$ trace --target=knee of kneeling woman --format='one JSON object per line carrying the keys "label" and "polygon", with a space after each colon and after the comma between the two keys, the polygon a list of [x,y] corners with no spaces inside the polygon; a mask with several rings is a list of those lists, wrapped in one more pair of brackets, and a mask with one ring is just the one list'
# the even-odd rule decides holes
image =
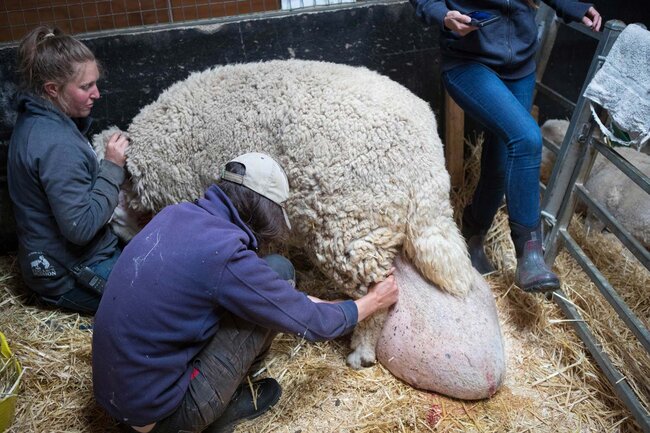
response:
{"label": "knee of kneeling woman", "polygon": [[289,281],[295,288],[295,271],[294,267],[290,261],[282,255],[276,254],[271,254],[264,257],[264,259],[271,268],[283,279]]}

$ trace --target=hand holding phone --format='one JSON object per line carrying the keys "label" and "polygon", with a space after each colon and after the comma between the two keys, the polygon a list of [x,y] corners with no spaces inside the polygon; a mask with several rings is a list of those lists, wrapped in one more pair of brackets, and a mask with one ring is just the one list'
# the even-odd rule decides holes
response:
{"label": "hand holding phone", "polygon": [[491,13],[483,11],[474,11],[467,14],[471,19],[469,25],[480,28],[495,22],[499,20],[501,16],[491,14]]}
{"label": "hand holding phone", "polygon": [[448,11],[443,20],[444,28],[448,31],[453,32],[463,37],[481,27],[493,22],[497,21],[500,17],[487,12],[479,11],[472,12],[468,14],[464,14],[456,10]]}

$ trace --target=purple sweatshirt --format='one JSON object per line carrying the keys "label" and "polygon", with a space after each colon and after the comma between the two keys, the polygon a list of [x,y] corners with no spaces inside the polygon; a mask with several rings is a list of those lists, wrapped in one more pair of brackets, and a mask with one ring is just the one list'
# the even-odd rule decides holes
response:
{"label": "purple sweatshirt", "polygon": [[357,324],[357,308],[353,301],[337,303],[315,303],[278,276],[256,253],[257,242],[251,231],[242,221],[229,199],[218,187],[213,185],[206,191],[205,198],[193,203],[183,203],[166,207],[127,245],[112,271],[95,318],[93,342],[93,377],[95,398],[112,417],[130,425],[146,425],[168,416],[180,403],[189,385],[193,359],[219,329],[220,314],[225,310],[258,325],[278,331],[296,334],[311,341],[332,339],[350,331]]}

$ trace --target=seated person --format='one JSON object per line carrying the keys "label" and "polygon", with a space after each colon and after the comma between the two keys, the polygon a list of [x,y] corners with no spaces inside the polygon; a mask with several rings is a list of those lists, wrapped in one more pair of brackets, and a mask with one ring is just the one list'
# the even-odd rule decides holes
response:
{"label": "seated person", "polygon": [[31,31],[21,42],[18,49],[18,68],[22,81],[22,91],[17,95],[18,115],[9,145],[8,166],[8,185],[15,216],[19,244],[18,259],[23,277],[28,287],[45,303],[78,312],[95,313],[101,297],[104,282],[119,254],[118,240],[107,224],[117,204],[120,185],[124,180],[125,150],[129,141],[123,133],[113,134],[108,140],[104,159],[99,162],[86,137],[92,120],[89,115],[94,103],[100,96],[97,83],[100,74],[95,56],[83,43],[55,28],[40,26]]}

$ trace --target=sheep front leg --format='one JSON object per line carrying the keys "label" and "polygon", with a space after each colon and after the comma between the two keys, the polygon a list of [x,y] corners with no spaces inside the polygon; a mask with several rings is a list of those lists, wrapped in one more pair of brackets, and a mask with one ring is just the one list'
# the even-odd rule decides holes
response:
{"label": "sheep front leg", "polygon": [[[393,260],[402,244],[404,236],[401,232],[382,227],[350,235],[351,241],[346,242],[326,241],[326,239],[337,239],[336,233],[342,232],[338,226],[334,224],[330,227],[325,227],[316,233],[322,234],[322,239],[317,239],[309,244],[315,247],[316,262],[326,275],[329,275],[345,294],[354,299],[358,299],[367,293],[367,288],[372,284],[385,279],[388,275],[392,266]],[[358,369],[376,364],[375,347],[380,335],[386,316],[386,311],[378,311],[357,325],[352,337],[351,346],[353,352],[347,357],[347,364],[354,369]],[[344,226],[354,228],[364,226],[355,221]],[[337,224],[341,224],[340,220],[335,220]]]}
{"label": "sheep front leg", "polygon": [[347,364],[354,369],[359,369],[372,366],[376,363],[376,354],[375,349],[382,330],[385,319],[387,314],[387,310],[383,310],[377,312],[372,316],[357,325],[352,337],[350,346],[354,350],[347,356]]}
{"label": "sheep front leg", "polygon": [[[381,228],[368,233],[363,237],[350,243],[346,254],[353,269],[357,269],[357,277],[364,277],[362,285],[353,296],[367,293],[367,282],[383,280],[387,275],[402,239],[401,235],[385,228]],[[387,310],[376,311],[372,316],[358,324],[352,336],[351,343],[352,352],[347,356],[347,364],[354,369],[359,369],[372,366],[376,363],[376,348],[387,314]]]}

